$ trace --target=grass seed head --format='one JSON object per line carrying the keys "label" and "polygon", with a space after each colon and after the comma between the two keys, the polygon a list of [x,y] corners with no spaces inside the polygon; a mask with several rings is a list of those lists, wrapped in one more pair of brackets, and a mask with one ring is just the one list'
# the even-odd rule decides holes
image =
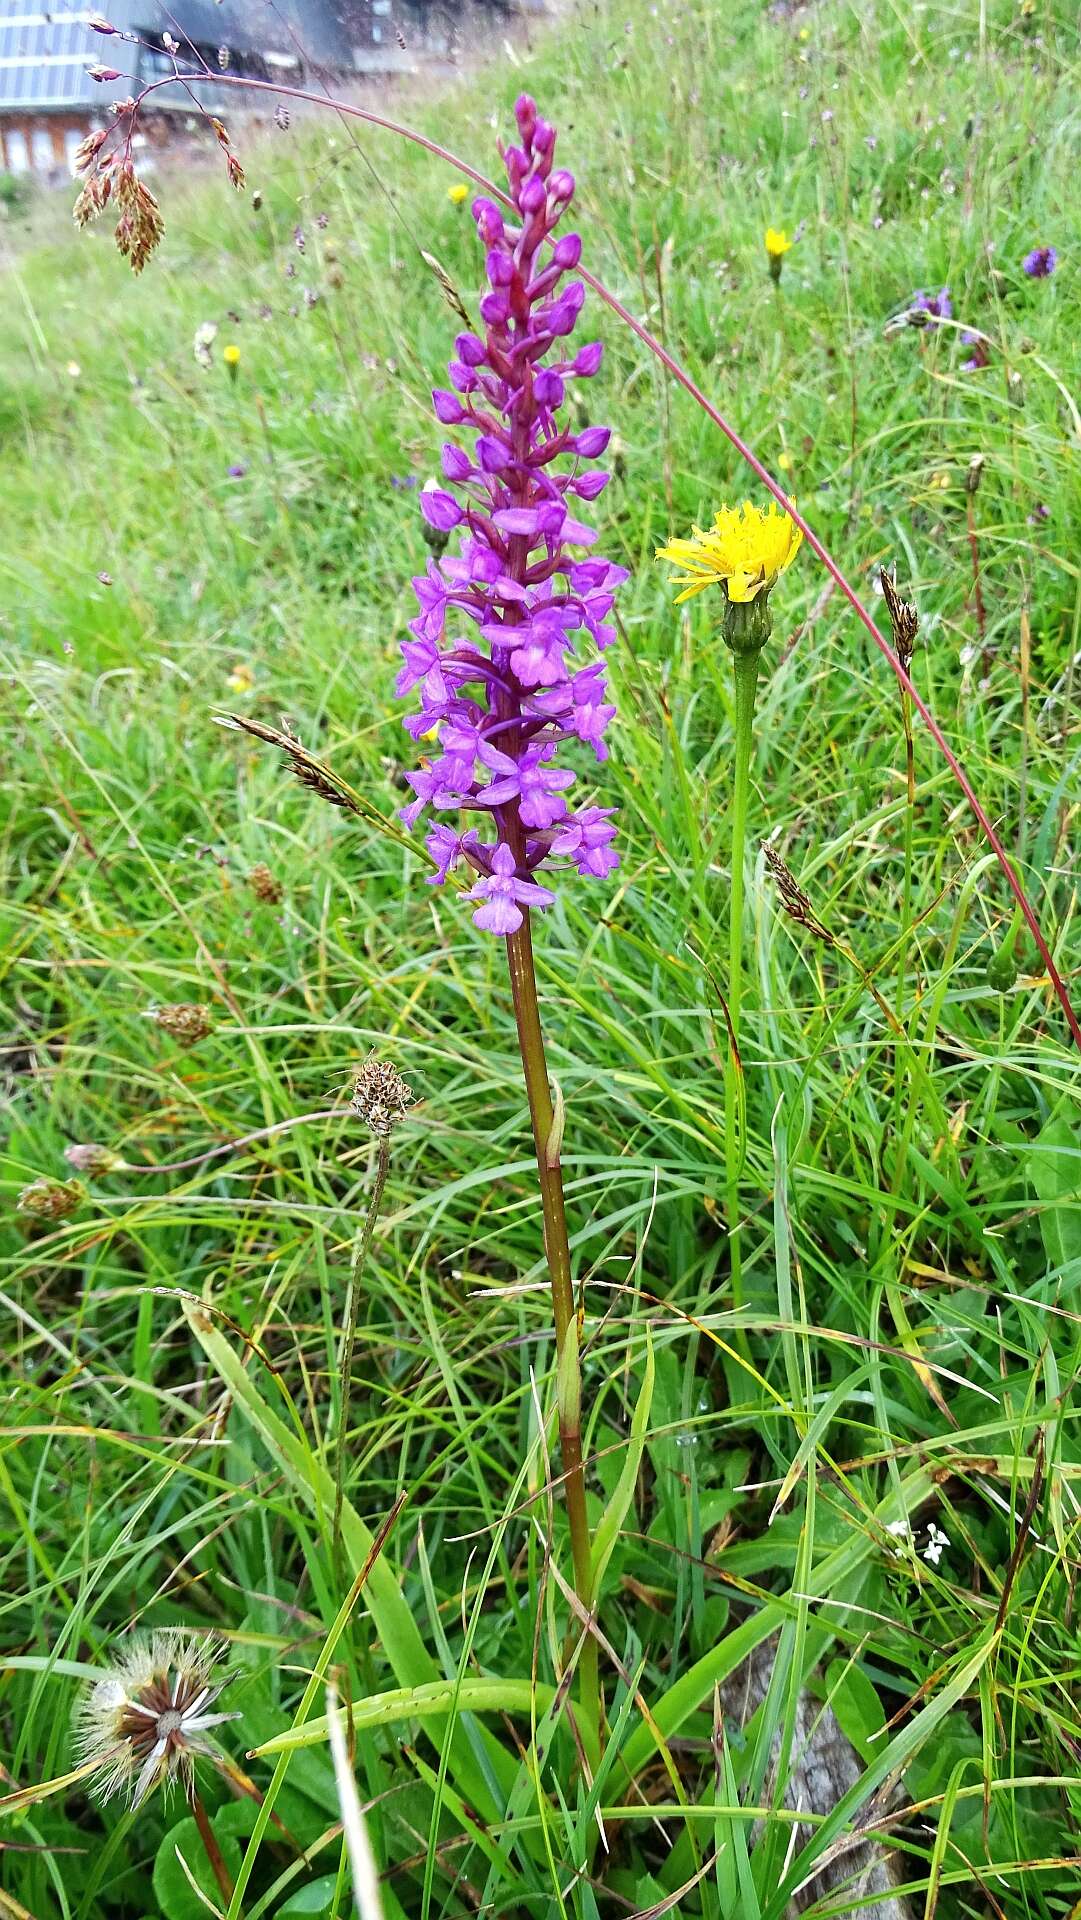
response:
{"label": "grass seed head", "polygon": [[258,863],[250,869],[247,878],[249,887],[259,900],[268,904],[277,904],[282,899],[282,889],[280,884],[275,878],[269,867],[264,863]]}
{"label": "grass seed head", "polygon": [[817,916],[807,893],[799,886],[787,864],[772,844],[767,841],[762,843],[765,862],[777,886],[782,906],[792,921],[805,927],[831,948],[835,943],[834,937]]}
{"label": "grass seed head", "polygon": [[191,1003],[176,1003],[152,1008],[150,1015],[154,1022],[186,1049],[194,1047],[212,1031],[214,1023],[209,1010],[203,1006]]}
{"label": "grass seed head", "polygon": [[85,1200],[85,1189],[79,1181],[60,1182],[41,1175],[19,1192],[16,1202],[16,1212],[27,1221],[46,1223],[59,1222],[74,1213]]}
{"label": "grass seed head", "polygon": [[124,1169],[126,1165],[122,1157],[112,1149],[98,1143],[72,1144],[67,1148],[64,1156],[69,1165],[78,1172],[93,1175],[101,1175]]}
{"label": "grass seed head", "polygon": [[889,615],[896,652],[902,666],[907,673],[912,660],[919,623],[918,614],[914,604],[903,600],[897,590],[895,574],[882,568],[878,577]]}

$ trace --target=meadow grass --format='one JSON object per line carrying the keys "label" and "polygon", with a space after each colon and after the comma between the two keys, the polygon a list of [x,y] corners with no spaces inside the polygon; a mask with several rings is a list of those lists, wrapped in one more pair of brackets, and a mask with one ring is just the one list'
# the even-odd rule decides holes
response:
{"label": "meadow grass", "polygon": [[[211,722],[225,708],[295,732],[389,819],[412,761],[392,689],[414,574],[427,557],[413,485],[437,471],[440,432],[428,413],[456,325],[421,248],[474,300],[476,237],[430,156],[326,119],[243,153],[261,207],[211,182],[164,184],[165,247],[134,284],[101,227],[76,240],[62,211],[7,261],[0,364],[7,1130],[3,1163],[2,1762],[12,1791],[64,1773],[77,1688],[135,1621],[214,1627],[235,1650],[236,1757],[325,1714],[324,1674],[358,1707],[355,1765],[389,1915],[678,1913],[775,1920],[840,1831],[899,1772],[912,1811],[886,1833],[915,1914],[1063,1920],[1078,1911],[1078,1439],[1073,1394],[1081,1352],[1078,1061],[1027,938],[1003,969],[1011,903],[946,767],[918,726],[910,808],[899,690],[806,551],[776,589],[752,766],[751,837],[772,839],[849,959],[786,918],[762,858],[748,875],[741,1313],[727,1293],[724,1098],[732,678],[709,595],[675,610],[653,546],[751,488],[718,434],[608,315],[596,410],[620,435],[616,480],[599,504],[604,550],[630,568],[613,671],[620,711],[594,797],[621,808],[621,867],[608,884],[566,884],[535,932],[549,1057],[567,1105],[564,1169],[583,1330],[590,1503],[616,1523],[599,1612],[610,1741],[592,1790],[579,1771],[556,1678],[563,1667],[569,1552],[551,1452],[552,1342],[529,1131],[500,942],[477,935],[459,898],[424,887],[425,860],[300,788],[279,755]],[[523,84],[557,123],[591,267],[671,346],[788,485],[864,592],[890,561],[922,617],[913,672],[1013,853],[1066,979],[1074,972],[1080,615],[1076,22],[1064,3],[761,7],[595,5],[453,89],[400,109],[484,169]],[[70,1919],[204,1913],[176,1855],[202,1874],[182,1804],[101,1812],[78,1787],[20,1807],[0,1826],[1,1910]],[[215,1829],[239,1890],[230,1915],[345,1914],[349,1897],[325,1726],[244,1764],[307,1856],[299,1863],[266,1811],[208,1782]],[[362,1278],[342,1524],[352,1571],[380,1549],[360,1597],[341,1580],[333,1544],[341,1315],[376,1152],[347,1103],[351,1076],[372,1047],[400,1067],[419,1103],[394,1140],[384,1203]],[[831,1703],[865,1767],[860,1788],[806,1841],[782,1805],[802,1684]],[[87,1140],[115,1147],[130,1169],[91,1179],[78,1212],[31,1234],[13,1213],[17,1193]],[[714,1737],[714,1690],[769,1635],[780,1636],[769,1697],[745,1736]],[[207,1007],[214,1030],[186,1051],[148,1015],[177,1001]],[[154,1168],[328,1107],[324,1117],[171,1176]],[[917,292],[947,285],[953,322],[887,332]],[[768,223],[802,231],[774,288],[761,241]],[[1021,257],[1043,242],[1060,250],[1053,279],[1027,280]],[[964,372],[963,328],[987,334],[990,365]],[[204,369],[192,346],[204,322],[219,328]],[[970,497],[986,630],[974,606]]]}

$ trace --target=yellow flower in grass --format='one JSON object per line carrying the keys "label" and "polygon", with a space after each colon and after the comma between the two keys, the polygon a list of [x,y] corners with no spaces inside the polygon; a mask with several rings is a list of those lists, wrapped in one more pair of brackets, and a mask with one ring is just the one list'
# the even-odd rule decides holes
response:
{"label": "yellow flower in grass", "polygon": [[469,192],[468,184],[464,182],[457,182],[449,187],[447,191],[449,200],[456,206],[461,206],[465,201]]}
{"label": "yellow flower in grass", "polygon": [[785,230],[768,227],[765,234],[765,248],[771,277],[775,280],[780,280],[784,255],[790,250],[794,243]]}
{"label": "yellow flower in grass", "polygon": [[768,592],[792,562],[802,541],[802,533],[787,513],[780,512],[773,501],[766,511],[745,500],[740,507],[721,506],[715,514],[713,527],[705,531],[695,526],[691,539],[678,539],[656,550],[656,556],[682,569],[671,582],[681,589],[676,597],[677,605],[712,586],[722,585],[729,603],[745,604]]}

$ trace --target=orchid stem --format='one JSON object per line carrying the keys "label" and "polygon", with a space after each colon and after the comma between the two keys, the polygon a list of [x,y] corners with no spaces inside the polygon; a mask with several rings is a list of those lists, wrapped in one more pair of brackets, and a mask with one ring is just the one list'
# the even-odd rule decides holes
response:
{"label": "orchid stem", "polygon": [[[740,1046],[743,962],[744,882],[750,771],[760,650],[735,653],[735,759],[731,814],[731,862],[728,983],[730,1040],[725,1081],[725,1152],[732,1307],[737,1313],[743,1306],[740,1185],[743,1157],[742,1099],[743,1069]],[[742,1353],[746,1346],[746,1335],[740,1328],[735,1341]]]}
{"label": "orchid stem", "polygon": [[[569,1525],[575,1592],[587,1616],[592,1612],[592,1553],[586,1502],[581,1429],[581,1377],[578,1323],[574,1295],[560,1160],[560,1144],[540,1020],[528,908],[519,929],[506,937],[512,995],[536,1152],[542,1205],[544,1246],[549,1270],[556,1349],[557,1399],[565,1501]],[[601,1703],[597,1643],[587,1629],[579,1660],[583,1747],[591,1766],[599,1754]]]}

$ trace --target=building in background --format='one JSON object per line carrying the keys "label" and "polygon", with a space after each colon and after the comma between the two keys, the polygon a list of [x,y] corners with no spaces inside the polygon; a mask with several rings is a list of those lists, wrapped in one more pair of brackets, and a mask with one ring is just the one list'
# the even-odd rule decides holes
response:
{"label": "building in background", "polygon": [[[98,7],[34,6],[27,0],[0,0],[0,170],[55,185],[70,179],[74,152],[87,133],[103,123],[110,103],[173,71],[163,36],[167,31],[179,43],[181,60],[196,64],[198,56],[215,74],[224,61],[227,72],[321,90],[329,84],[344,92],[351,81],[411,70],[428,59],[452,57],[463,38],[475,39],[515,10],[514,0],[272,0],[171,0],[167,7],[150,0],[102,0]],[[154,146],[172,145],[204,135],[189,94],[174,84],[152,97],[140,117],[143,140]],[[192,88],[201,104],[224,117],[270,115],[276,103],[206,80]],[[97,35],[89,24],[95,11],[142,44]],[[87,71],[96,63],[120,68],[123,79],[100,85]]]}

